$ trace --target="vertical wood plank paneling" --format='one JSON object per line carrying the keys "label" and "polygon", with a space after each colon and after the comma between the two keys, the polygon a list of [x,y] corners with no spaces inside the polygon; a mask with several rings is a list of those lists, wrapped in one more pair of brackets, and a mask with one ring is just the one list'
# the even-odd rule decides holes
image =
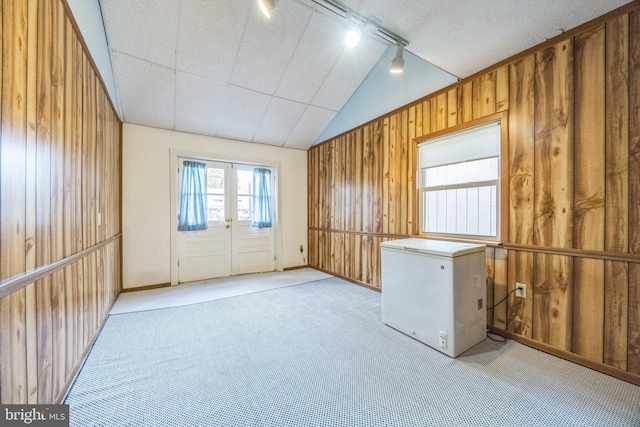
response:
{"label": "vertical wood plank paneling", "polygon": [[447,93],[445,92],[432,98],[431,99],[431,132],[434,132],[442,130],[446,128],[448,123],[447,116]]}
{"label": "vertical wood plank paneling", "polygon": [[[507,259],[507,251],[501,248],[495,248],[494,255],[494,300],[497,302],[501,300],[507,296],[507,290],[508,286],[507,279],[508,270]],[[506,329],[507,323],[506,319],[507,315],[507,305],[503,303],[494,308],[494,326],[504,329]]]}
{"label": "vertical wood plank paneling", "polygon": [[409,215],[408,209],[408,202],[409,182],[408,178],[409,160],[409,112],[405,108],[400,115],[400,121],[399,125],[400,129],[399,160],[399,191],[399,198],[395,199],[399,202],[397,209],[399,216],[396,231],[402,234],[407,234],[407,227]]}
{"label": "vertical wood plank paneling", "polygon": [[386,117],[383,121],[382,148],[382,158],[383,163],[382,170],[382,203],[383,201],[382,212],[382,233],[389,233],[390,205],[390,200],[392,196],[390,192],[390,173],[391,169],[390,164],[390,118]]}
{"label": "vertical wood plank paneling", "polygon": [[[636,202],[640,199],[640,32],[636,30],[640,27],[640,10],[635,10],[629,16],[629,140],[629,252],[640,256],[640,203]],[[640,264],[629,264],[629,307],[628,320],[629,324],[628,331],[628,371],[635,374],[640,374],[640,319],[640,278]]]}
{"label": "vertical wood plank paneling", "polygon": [[422,123],[423,135],[426,135],[432,132],[431,125],[431,103],[429,99],[422,102]]}
{"label": "vertical wood plank paneling", "polygon": [[454,87],[447,92],[447,127],[452,127],[458,125],[458,91],[459,87]]}
{"label": "vertical wood plank paneling", "polygon": [[485,251],[486,253],[486,287],[487,295],[486,299],[487,313],[487,325],[496,326],[494,312],[495,308],[491,309],[497,301],[495,298],[495,280],[494,276],[495,272],[495,249],[491,247],[487,247]]}
{"label": "vertical wood plank paneling", "polygon": [[417,185],[415,179],[415,174],[417,170],[417,159],[416,161],[417,146],[415,142],[416,134],[416,120],[417,112],[415,107],[410,107],[409,112],[408,144],[407,153],[408,158],[407,162],[408,166],[407,171],[407,188],[408,194],[406,210],[406,221],[407,221],[405,233],[408,234],[417,234],[418,230],[414,228],[416,223],[415,219],[416,215],[415,204],[415,198]]}
{"label": "vertical wood plank paneling", "polygon": [[51,2],[39,2],[37,35],[39,48],[36,71],[37,90],[38,94],[36,119],[37,133],[36,158],[36,240],[35,244],[36,252],[36,266],[43,266],[52,262],[51,253],[51,225],[49,221],[51,214],[50,182],[51,176],[51,137],[50,133],[51,113],[51,95],[49,90],[51,86],[51,62],[48,58],[48,54],[52,49],[51,35],[52,31],[52,19]]}
{"label": "vertical wood plank paneling", "polygon": [[353,164],[354,160],[353,152],[352,139],[350,135],[345,135],[343,140],[344,146],[344,174],[343,197],[344,204],[343,208],[344,224],[343,226],[345,230],[353,231],[353,214],[355,206],[353,196],[354,195],[353,188]]}
{"label": "vertical wood plank paneling", "polygon": [[371,135],[372,141],[371,150],[371,163],[372,171],[371,182],[372,206],[373,207],[372,218],[373,223],[371,230],[376,233],[381,233],[383,229],[383,206],[386,202],[383,198],[383,187],[382,183],[383,179],[382,173],[383,167],[382,149],[383,147],[383,125],[382,121],[376,121],[371,126]]}
{"label": "vertical wood plank paneling", "polygon": [[25,248],[26,240],[26,172],[24,165],[27,143],[26,137],[27,125],[27,82],[26,78],[28,29],[26,25],[27,21],[27,5],[23,2],[4,2],[0,21],[2,36],[1,46],[3,54],[0,75],[2,83],[0,120],[2,124],[0,136],[0,157],[3,161],[0,170],[0,181],[2,192],[0,199],[0,281],[26,272]]}
{"label": "vertical wood plank paneling", "polygon": [[355,230],[359,231],[363,231],[362,219],[363,209],[363,174],[362,166],[363,162],[361,161],[363,154],[363,149],[362,132],[356,130],[354,140],[356,162],[355,163],[355,175],[354,175],[356,199],[355,200],[356,204],[355,213]]}
{"label": "vertical wood plank paneling", "polygon": [[[84,248],[83,228],[87,229],[87,246],[94,245],[120,231],[120,125],[89,63],[61,1],[1,2],[2,96],[0,139],[1,158],[0,281],[72,255]],[[0,300],[0,403],[51,403],[62,394],[63,388],[120,289],[120,243],[117,239],[88,258],[86,276],[82,266],[86,260],[80,260]],[[95,223],[96,207],[108,220],[99,229]],[[6,185],[5,173],[11,173],[11,186]],[[4,231],[11,232],[11,242]],[[14,205],[8,210],[5,201]]]}
{"label": "vertical wood plank paneling", "polygon": [[[575,127],[574,228],[574,246],[579,249],[596,250],[604,250],[604,236],[605,218],[604,214],[605,180],[605,76],[604,25],[582,34],[575,38]],[[604,261],[591,259],[575,258],[574,266],[572,351],[595,361],[602,362],[603,352],[603,334],[593,334],[593,331],[602,331],[604,327]]]}
{"label": "vertical wood plank paneling", "polygon": [[374,145],[374,141],[372,137],[372,125],[370,124],[363,128],[363,202],[362,229],[366,232],[373,232],[374,222],[374,191],[373,187],[375,164],[374,166],[375,156],[373,145]]}
{"label": "vertical wood plank paneling", "polygon": [[533,244],[534,196],[534,59],[532,55],[510,65],[511,76],[510,99],[510,115],[511,119],[509,125],[509,159],[510,173],[509,206],[510,218],[509,223],[510,229],[508,238],[510,242],[529,245]]}
{"label": "vertical wood plank paneling", "polygon": [[605,110],[604,27],[602,26],[575,38],[575,116],[576,124],[575,128],[574,226],[574,247],[589,250],[604,250],[604,201],[605,179],[605,128],[604,124]]}
{"label": "vertical wood plank paneling", "polygon": [[571,292],[572,268],[571,259],[566,256],[543,254],[534,254],[534,261],[535,270],[534,275],[533,298],[534,303],[532,327],[533,331],[532,335],[535,340],[555,347],[562,350],[571,351],[572,316],[571,309]]}
{"label": "vertical wood plank paneling", "polygon": [[509,80],[510,76],[510,67],[506,65],[496,70],[496,79],[495,112],[501,112],[509,110],[510,90],[510,84]]}
{"label": "vertical wood plank paneling", "polygon": [[606,23],[606,49],[605,72],[606,84],[605,157],[606,172],[605,233],[605,251],[624,253],[628,250],[629,190],[628,184],[629,176],[629,86],[628,82],[629,61],[628,54],[629,26],[628,15],[624,15]]}
{"label": "vertical wood plank paneling", "polygon": [[[640,319],[640,264],[636,263],[629,263],[629,316],[628,343],[627,366],[627,371],[631,373],[640,375],[640,325],[638,319]],[[640,20],[637,21],[640,25]]]}
{"label": "vertical wood plank paneling", "polygon": [[535,128],[535,174],[536,216],[534,224],[535,243],[542,246],[552,246],[560,248],[572,248],[573,213],[572,211],[573,197],[573,64],[572,57],[573,45],[570,39],[536,53]]}
{"label": "vertical wood plank paneling", "polygon": [[63,203],[64,179],[64,156],[59,154],[64,152],[64,40],[64,11],[61,2],[53,2],[51,6],[51,50],[42,52],[48,56],[47,60],[50,64],[50,118],[49,134],[51,149],[50,189],[48,196],[51,200],[50,215],[47,219],[50,225],[51,261],[57,261],[63,258],[64,228]]}
{"label": "vertical wood plank paneling", "polygon": [[513,251],[509,257],[509,278],[510,276],[508,291],[515,289],[517,283],[525,284],[529,287],[528,298],[523,299],[512,296],[510,303],[508,317],[508,330],[530,338],[532,335],[532,329],[533,307],[534,295],[532,285],[534,283],[533,274],[533,254],[529,252]]}
{"label": "vertical wood plank paneling", "polygon": [[5,403],[28,404],[28,384],[27,347],[26,336],[27,332],[26,317],[26,289],[22,289],[0,299],[0,318],[1,322],[0,351],[1,362],[0,381],[0,402]]}
{"label": "vertical wood plank paneling", "polygon": [[[520,246],[515,249],[487,248],[487,306],[494,304],[520,283],[528,284],[527,299],[511,297],[488,314],[488,323],[516,334],[627,372],[640,373],[640,268],[637,263],[618,260],[615,255],[640,254],[640,204],[633,202],[640,199],[640,34],[635,29],[640,27],[640,13],[637,8],[558,42],[484,74],[459,83],[346,134],[344,141],[354,140],[355,161],[350,167],[347,148],[341,162],[345,164],[342,182],[343,215],[354,218],[354,228],[347,219],[342,227],[351,233],[318,240],[317,251],[320,258],[339,253],[338,245],[344,245],[344,262],[332,266],[346,276],[373,286],[381,286],[379,243],[403,234],[417,233],[418,206],[415,189],[415,155],[412,139],[499,112],[508,112],[508,145],[502,149],[508,178],[502,215],[508,217],[501,241]],[[319,187],[329,189],[332,181],[318,169]],[[337,154],[316,149],[319,165]],[[347,186],[355,191],[350,208]],[[320,190],[316,196],[318,204],[325,203]],[[376,204],[378,196],[382,199],[381,212]],[[589,251],[576,257],[574,251]],[[553,252],[538,252],[537,247]],[[353,180],[348,176],[352,166]]]}
{"label": "vertical wood plank paneling", "polygon": [[627,370],[627,342],[629,295],[629,278],[628,263],[611,261],[605,261],[605,290],[604,313],[604,322],[603,345],[604,349],[603,362],[608,365],[624,370]]}
{"label": "vertical wood plank paneling", "polygon": [[459,85],[458,98],[458,119],[459,123],[465,123],[473,120],[473,82],[470,81]]}
{"label": "vertical wood plank paneling", "polygon": [[473,118],[478,119],[496,113],[496,71],[491,71],[473,80]]}

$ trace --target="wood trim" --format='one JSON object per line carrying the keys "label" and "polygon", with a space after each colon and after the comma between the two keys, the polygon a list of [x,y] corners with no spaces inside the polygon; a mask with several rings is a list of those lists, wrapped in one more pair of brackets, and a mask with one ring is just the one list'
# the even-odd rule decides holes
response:
{"label": "wood trim", "polygon": [[370,285],[364,282],[360,281],[341,275],[334,272],[317,267],[309,267],[318,271],[329,274],[359,286],[381,293],[381,288]]}
{"label": "wood trim", "polygon": [[150,290],[164,288],[171,287],[171,283],[159,283],[161,284],[156,284],[137,287],[131,288],[123,288],[120,293],[129,293],[133,292]]}
{"label": "wood trim", "polygon": [[620,253],[613,253],[601,251],[594,251],[578,249],[549,247],[518,244],[507,243],[503,243],[503,248],[520,251],[546,254],[559,255],[574,257],[598,259],[634,263],[640,263],[640,254]]}
{"label": "wood trim", "polygon": [[105,94],[109,102],[113,112],[116,117],[120,118],[120,115],[116,109],[111,99],[110,93],[107,89],[103,79],[94,60],[78,26],[67,0],[60,0],[65,10],[65,13],[71,24],[90,64]]}
{"label": "wood trim", "polygon": [[0,282],[0,298],[4,297],[26,286],[52,274],[62,269],[76,261],[106,246],[113,241],[121,237],[121,233],[119,233],[102,242],[55,262],[35,269],[27,273]]}
{"label": "wood trim", "polygon": [[300,265],[296,266],[283,268],[283,271],[289,271],[302,269],[306,268],[310,268],[309,265]]}
{"label": "wood trim", "polygon": [[487,326],[490,332],[518,342],[535,349],[572,362],[636,385],[640,386],[640,375],[636,375],[623,370],[606,365],[602,363],[595,362],[587,358],[568,351],[558,349],[550,345],[498,328],[491,326]]}
{"label": "wood trim", "polygon": [[508,112],[500,112],[464,123],[427,134],[423,136],[415,138],[416,145],[418,145],[428,140],[456,133],[471,128],[492,122],[500,122],[501,128],[501,138],[502,136],[502,128],[508,126]]}

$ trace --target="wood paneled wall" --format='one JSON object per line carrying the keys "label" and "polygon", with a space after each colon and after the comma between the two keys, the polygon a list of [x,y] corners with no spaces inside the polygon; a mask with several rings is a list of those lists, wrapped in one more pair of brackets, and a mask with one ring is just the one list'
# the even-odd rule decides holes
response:
{"label": "wood paneled wall", "polygon": [[51,403],[60,399],[121,289],[121,184],[121,124],[92,65],[64,3],[58,0],[24,1],[3,0],[0,4],[2,41],[0,163],[0,400],[2,404]]}
{"label": "wood paneled wall", "polygon": [[380,287],[380,242],[417,234],[416,143],[413,139],[502,112],[508,114],[508,141],[503,162],[508,162],[508,185],[501,202],[507,204],[507,235],[501,237],[503,245],[487,248],[488,306],[506,296],[518,282],[530,285],[526,299],[511,297],[488,314],[489,326],[526,343],[636,383],[640,384],[640,33],[640,7],[637,1],[575,30],[418,101],[308,150],[309,190],[309,265],[373,287]]}

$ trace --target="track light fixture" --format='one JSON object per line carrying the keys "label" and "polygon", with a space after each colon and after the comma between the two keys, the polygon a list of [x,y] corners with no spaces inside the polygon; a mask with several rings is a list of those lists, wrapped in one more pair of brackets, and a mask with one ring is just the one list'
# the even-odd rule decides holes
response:
{"label": "track light fixture", "polygon": [[260,9],[265,16],[266,16],[269,20],[277,8],[277,4],[278,0],[258,0],[258,2]]}
{"label": "track light fixture", "polygon": [[404,69],[404,63],[403,54],[404,46],[401,38],[396,41],[396,54],[394,58],[391,63],[390,71],[393,73],[402,73]]}
{"label": "track light fixture", "polygon": [[351,25],[353,26],[349,26],[345,35],[345,44],[349,47],[355,47],[359,42],[361,38],[361,33],[359,28],[355,26]]}
{"label": "track light fixture", "polygon": [[359,42],[361,38],[361,33],[359,27],[353,23],[352,18],[352,14],[349,12],[347,12],[346,21],[347,21],[345,37],[345,44],[349,47],[355,47]]}

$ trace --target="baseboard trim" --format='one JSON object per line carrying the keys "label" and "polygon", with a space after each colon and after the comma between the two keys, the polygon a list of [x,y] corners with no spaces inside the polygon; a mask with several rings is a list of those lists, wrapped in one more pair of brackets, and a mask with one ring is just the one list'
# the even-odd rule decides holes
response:
{"label": "baseboard trim", "polygon": [[308,268],[313,268],[306,265],[298,265],[300,266],[296,266],[283,268],[283,271],[289,271],[301,269]]}
{"label": "baseboard trim", "polygon": [[316,267],[314,267],[308,266],[308,267],[324,273],[326,273],[342,279],[362,287],[381,293],[381,288],[375,287],[364,282],[359,281],[333,272]]}
{"label": "baseboard trim", "polygon": [[550,345],[536,341],[530,338],[519,335],[512,332],[491,326],[488,326],[490,332],[518,342],[525,345],[583,366],[627,382],[640,386],[640,376],[602,363],[596,362],[579,355],[563,350],[558,349]]}
{"label": "baseboard trim", "polygon": [[120,292],[125,293],[141,291],[156,289],[168,287],[172,286],[169,284],[171,283],[160,283],[162,284],[157,284],[138,287],[130,288],[125,288]]}

